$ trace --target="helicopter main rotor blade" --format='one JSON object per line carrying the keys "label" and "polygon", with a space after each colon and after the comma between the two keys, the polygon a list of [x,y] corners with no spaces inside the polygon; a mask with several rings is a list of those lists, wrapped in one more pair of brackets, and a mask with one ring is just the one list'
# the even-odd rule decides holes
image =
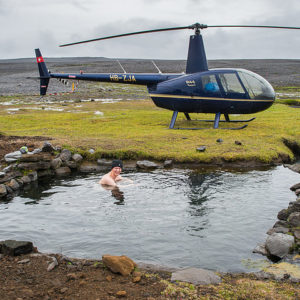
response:
{"label": "helicopter main rotor blade", "polygon": [[198,34],[200,29],[201,29],[217,27],[226,27],[247,28],[264,28],[285,29],[300,29],[300,27],[293,27],[279,26],[257,25],[209,25],[196,23],[188,26],[176,27],[164,28],[149,30],[140,31],[128,33],[109,36],[98,38],[92,39],[76,42],[64,44],[60,45],[60,47],[64,47],[91,42],[103,40],[116,38],[135,35],[157,32],[169,31],[187,29],[195,29]]}
{"label": "helicopter main rotor blade", "polygon": [[300,27],[295,27],[279,26],[257,25],[207,25],[207,27],[224,27],[247,28],[262,28],[279,29],[300,29]]}
{"label": "helicopter main rotor blade", "polygon": [[88,40],[71,43],[65,44],[60,45],[60,47],[70,46],[73,45],[91,42],[109,39],[115,38],[128,36],[142,34],[157,32],[168,31],[176,30],[189,29],[193,29],[190,27],[194,25],[190,25],[190,26],[177,27],[165,28],[149,30],[134,32],[122,34],[115,35],[99,38],[92,39]]}

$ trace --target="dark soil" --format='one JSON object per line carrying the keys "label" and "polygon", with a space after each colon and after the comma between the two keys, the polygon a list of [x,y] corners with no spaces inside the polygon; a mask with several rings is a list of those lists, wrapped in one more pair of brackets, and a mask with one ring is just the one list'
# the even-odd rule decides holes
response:
{"label": "dark soil", "polygon": [[[56,255],[58,265],[52,271],[46,271],[52,259],[44,255],[33,257],[30,255],[24,255],[19,257],[10,257],[6,256],[0,259],[0,300],[7,300],[35,299],[40,300],[65,299],[98,300],[122,298],[131,299],[163,299],[161,293],[165,287],[164,283],[160,283],[161,278],[170,278],[170,273],[164,272],[152,276],[146,271],[139,270],[128,276],[124,276],[112,273],[100,261],[72,259],[72,262],[64,261],[60,255]],[[122,294],[125,290],[127,296],[118,296],[118,292]],[[140,281],[134,282],[139,275],[141,277]]]}

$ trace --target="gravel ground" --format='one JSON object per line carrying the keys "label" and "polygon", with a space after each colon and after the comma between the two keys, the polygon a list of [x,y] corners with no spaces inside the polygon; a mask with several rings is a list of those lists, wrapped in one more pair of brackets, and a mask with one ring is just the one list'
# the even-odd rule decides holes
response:
{"label": "gravel ground", "polygon": [[[208,62],[210,68],[242,68],[247,69],[259,74],[267,79],[273,86],[300,86],[300,60],[213,60]],[[32,77],[38,77],[38,69],[34,58],[28,58],[26,59],[20,59],[0,60],[0,96],[13,95],[17,94],[34,95],[39,94],[39,83]],[[102,58],[83,58],[45,58],[47,66],[52,72],[71,72],[78,73],[81,69],[85,72],[103,72],[107,73],[114,72],[123,72],[117,60]],[[151,60],[147,60],[119,59],[126,72],[157,72]],[[184,72],[186,63],[186,60],[155,60],[156,64],[162,72],[169,73],[176,72]],[[69,86],[64,88],[62,84],[55,80],[51,80],[48,92],[50,93],[58,90],[62,92],[70,90]]]}

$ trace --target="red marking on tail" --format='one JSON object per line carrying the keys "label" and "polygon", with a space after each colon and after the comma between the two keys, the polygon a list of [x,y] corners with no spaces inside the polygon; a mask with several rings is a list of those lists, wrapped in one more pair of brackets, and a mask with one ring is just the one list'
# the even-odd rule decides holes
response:
{"label": "red marking on tail", "polygon": [[40,56],[36,58],[38,64],[39,63],[44,62],[44,60],[42,56]]}

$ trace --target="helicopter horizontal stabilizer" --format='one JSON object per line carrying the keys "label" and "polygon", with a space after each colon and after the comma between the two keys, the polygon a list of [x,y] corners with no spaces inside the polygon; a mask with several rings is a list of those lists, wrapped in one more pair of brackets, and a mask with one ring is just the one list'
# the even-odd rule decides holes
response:
{"label": "helicopter horizontal stabilizer", "polygon": [[40,95],[43,96],[45,95],[47,90],[50,78],[50,75],[47,68],[41,53],[39,49],[35,49],[36,56],[36,60],[37,60],[40,78]]}

